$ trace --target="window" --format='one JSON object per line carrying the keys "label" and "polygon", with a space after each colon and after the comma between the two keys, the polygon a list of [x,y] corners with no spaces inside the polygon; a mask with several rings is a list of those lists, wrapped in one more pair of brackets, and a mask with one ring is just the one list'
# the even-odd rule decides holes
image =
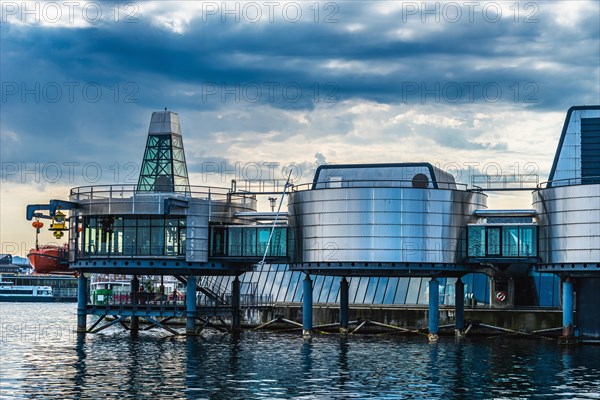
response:
{"label": "window", "polygon": [[243,229],[243,256],[256,256],[257,252],[256,243],[257,243],[256,236],[256,229]]}
{"label": "window", "polygon": [[520,240],[519,235],[519,228],[514,226],[503,226],[502,229],[502,257],[515,257],[519,256],[519,244]]}
{"label": "window", "polygon": [[170,218],[150,216],[146,218],[139,218],[135,216],[112,216],[84,217],[82,238],[83,244],[82,256],[157,256],[168,255],[173,256],[185,254],[186,224],[185,217],[175,218]]}
{"label": "window", "polygon": [[467,257],[510,257],[514,258],[519,257],[537,257],[537,226],[531,225],[505,225],[501,226],[468,226],[468,242]]}
{"label": "window", "polygon": [[213,227],[210,232],[211,232],[211,255],[216,256],[226,256],[226,235],[227,231],[226,228],[220,227]]}
{"label": "window", "polygon": [[229,228],[229,233],[228,254],[231,256],[242,256],[242,228],[235,228],[231,227],[233,228]]}
{"label": "window", "polygon": [[467,253],[469,257],[481,257],[485,256],[485,226],[469,226],[468,229],[468,253]]}
{"label": "window", "polygon": [[519,247],[519,252],[520,256],[529,257],[533,257],[537,256],[537,226],[524,226],[519,228],[519,234],[520,238]]}
{"label": "window", "polygon": [[486,231],[487,247],[487,256],[500,256],[501,252],[501,227],[487,227]]}

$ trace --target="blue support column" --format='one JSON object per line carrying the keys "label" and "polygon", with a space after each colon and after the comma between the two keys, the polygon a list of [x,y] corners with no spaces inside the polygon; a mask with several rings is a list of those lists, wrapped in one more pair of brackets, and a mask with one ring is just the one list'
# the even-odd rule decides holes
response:
{"label": "blue support column", "polygon": [[240,288],[240,282],[239,277],[236,276],[232,283],[232,331],[235,333],[239,333],[241,329],[241,320],[240,297],[241,293]]}
{"label": "blue support column", "polygon": [[312,281],[310,275],[306,274],[306,276],[303,282],[303,337],[307,338],[311,336],[312,332],[312,314],[313,294]]}
{"label": "blue support column", "polygon": [[344,276],[340,283],[340,334],[344,335],[348,334],[349,310],[349,286],[348,282]]}
{"label": "blue support column", "polygon": [[573,324],[574,326],[574,292],[573,283],[571,278],[566,278],[563,282],[562,288],[563,290],[563,337],[568,338],[572,338],[574,335]]}
{"label": "blue support column", "polygon": [[428,337],[430,341],[438,341],[439,312],[439,283],[434,276],[429,282],[429,333]]}
{"label": "blue support column", "polygon": [[455,332],[456,336],[460,337],[464,335],[464,285],[461,279],[459,277],[455,284]]}
{"label": "blue support column", "polygon": [[[140,282],[137,276],[133,276],[131,283],[131,302],[134,306],[134,313],[137,307],[135,306],[139,303],[138,299]],[[137,333],[139,329],[139,316],[131,316],[130,323],[130,329],[131,333]]]}
{"label": "blue support column", "polygon": [[78,296],[77,319],[77,332],[81,333],[85,333],[87,330],[87,316],[86,307],[88,299],[87,279],[84,274],[80,272],[78,278]]}
{"label": "blue support column", "polygon": [[195,325],[196,319],[196,284],[197,278],[194,276],[189,276],[187,281],[186,290],[186,335],[195,335],[196,333]]}

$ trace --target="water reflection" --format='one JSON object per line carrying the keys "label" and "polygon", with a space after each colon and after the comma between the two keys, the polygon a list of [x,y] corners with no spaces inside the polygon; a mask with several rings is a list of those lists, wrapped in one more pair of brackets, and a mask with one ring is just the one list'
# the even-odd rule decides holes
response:
{"label": "water reflection", "polygon": [[448,388],[449,391],[459,397],[468,395],[465,389],[465,382],[463,378],[466,374],[465,367],[465,360],[466,354],[464,340],[458,338],[454,343],[450,350],[453,363],[447,369],[452,372],[449,378],[450,384]]}
{"label": "water reflection", "polygon": [[338,384],[339,388],[343,391],[347,390],[347,385],[350,380],[350,368],[348,359],[348,355],[350,346],[349,344],[349,340],[347,336],[341,336],[339,340],[339,353],[338,362],[339,372]]}
{"label": "water reflection", "polygon": [[310,375],[312,371],[313,367],[312,362],[312,341],[311,339],[305,340],[301,347],[300,353],[301,357],[301,362],[303,374],[306,379],[310,379]]}
{"label": "water reflection", "polygon": [[[317,336],[306,342],[296,335],[247,332],[235,337],[208,330],[200,337],[171,337],[159,332],[142,332],[136,339],[116,327],[96,335],[72,335],[65,327],[64,336],[42,337],[2,331],[1,398],[119,398],[228,399],[289,398],[409,398],[477,399],[486,398],[597,398],[600,391],[600,346],[561,348],[552,342],[512,339],[469,339],[458,341],[445,337],[433,345],[419,337],[361,336],[340,337],[336,335]],[[45,309],[38,322],[59,320],[68,328],[75,315],[72,309],[59,307]],[[0,310],[3,323],[17,326],[25,313],[15,305]]]}
{"label": "water reflection", "polygon": [[77,357],[76,362],[74,363],[73,392],[76,396],[80,396],[83,392],[82,389],[84,385],[87,373],[86,368],[86,361],[87,355],[84,348],[85,344],[86,335],[79,332],[76,336],[75,352]]}

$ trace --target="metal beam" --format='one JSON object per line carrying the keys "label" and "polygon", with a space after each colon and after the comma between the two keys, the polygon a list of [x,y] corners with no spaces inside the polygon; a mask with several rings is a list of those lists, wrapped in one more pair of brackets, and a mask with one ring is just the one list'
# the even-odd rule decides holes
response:
{"label": "metal beam", "polygon": [[112,321],[93,331],[90,332],[92,333],[97,333],[117,323],[119,323],[126,317],[121,316],[120,317]]}
{"label": "metal beam", "polygon": [[[50,211],[49,212],[50,217],[54,216],[58,209],[67,210],[75,209],[79,207],[79,204],[74,202],[52,199],[54,200],[50,200],[49,204],[39,204],[27,205],[26,212],[26,216],[27,220],[31,220],[35,215],[35,211],[44,210]],[[40,217],[40,214],[37,215]]]}
{"label": "metal beam", "polygon": [[146,316],[147,317],[143,317],[152,324],[165,330],[175,335],[180,335],[180,333],[165,325],[157,321],[150,317]]}
{"label": "metal beam", "polygon": [[537,216],[536,210],[532,209],[515,209],[497,210],[479,209],[474,212],[474,215],[484,217],[533,217]]}
{"label": "metal beam", "polygon": [[[233,214],[237,218],[242,218],[256,220],[275,220],[277,216],[277,212],[237,212]],[[288,212],[280,212],[277,219],[288,219]]]}
{"label": "metal beam", "polygon": [[167,215],[171,213],[171,207],[187,208],[189,207],[188,202],[189,201],[181,199],[173,198],[166,198],[165,200],[164,198],[163,208],[163,212],[166,216]]}

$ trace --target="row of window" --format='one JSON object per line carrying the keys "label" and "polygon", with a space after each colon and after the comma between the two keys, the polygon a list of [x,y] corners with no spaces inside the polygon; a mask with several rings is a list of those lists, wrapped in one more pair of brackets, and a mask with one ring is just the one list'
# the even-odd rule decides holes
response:
{"label": "row of window", "polygon": [[467,257],[537,257],[537,227],[529,225],[521,226],[516,225],[498,226],[488,226],[470,225],[467,231],[468,242]]}
{"label": "row of window", "polygon": [[[99,217],[84,217],[81,242],[82,256],[162,256],[176,256],[185,254],[186,229],[186,218],[182,217],[145,216],[141,218],[133,216],[97,216]],[[211,232],[210,243],[210,256],[217,257],[221,256],[240,257],[260,257],[265,253],[271,232],[271,227],[212,227]],[[287,227],[275,227],[267,255],[274,257],[287,257]]]}
{"label": "row of window", "polygon": [[[185,254],[186,227],[185,217],[146,216],[139,218],[131,216],[84,217],[81,248],[83,256],[90,255],[159,256],[163,255],[174,256]],[[537,226],[488,226],[470,225],[467,231],[468,244],[467,257],[537,257]],[[210,234],[210,257],[260,257],[266,252],[271,234],[271,227],[212,227]],[[273,232],[267,256],[275,257],[287,257],[287,227],[276,227]]]}
{"label": "row of window", "polygon": [[132,216],[104,216],[100,217],[85,217],[83,221],[83,231],[81,246],[82,256],[101,255],[147,256],[158,256],[162,255],[173,256],[185,254],[186,226],[186,219],[176,217],[146,216],[139,218]]}
{"label": "row of window", "polygon": [[[272,228],[267,226],[263,227],[211,227],[211,247],[210,256],[217,257],[262,257],[267,249]],[[273,231],[269,247],[268,256],[275,257],[287,257],[287,227],[276,227]]]}

